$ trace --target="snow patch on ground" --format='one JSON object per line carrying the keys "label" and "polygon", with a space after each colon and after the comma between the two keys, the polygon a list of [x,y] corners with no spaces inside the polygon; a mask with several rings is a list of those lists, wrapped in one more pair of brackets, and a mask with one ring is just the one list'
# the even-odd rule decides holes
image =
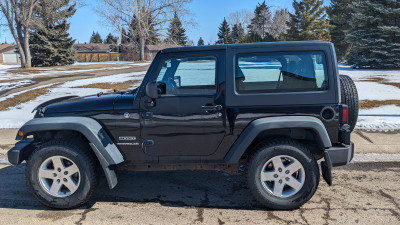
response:
{"label": "snow patch on ground", "polygon": [[132,83],[133,83],[138,80],[142,79],[146,72],[142,72],[138,72],[121,74],[108,76],[99,77],[93,78],[83,79],[72,81],[67,82],[60,86],[61,87],[67,87],[65,88],[72,87],[76,87],[99,83],[120,83],[128,81],[132,81]]}
{"label": "snow patch on ground", "polygon": [[380,100],[378,101],[387,100],[400,100],[400,89],[394,86],[388,85],[372,82],[355,82],[360,100]]}
{"label": "snow patch on ground", "polygon": [[349,76],[355,81],[359,81],[366,80],[374,78],[383,78],[387,80],[389,82],[400,82],[400,70],[393,70],[373,69],[354,69],[347,65],[341,64],[338,65],[340,74],[348,75]]}
{"label": "snow patch on ground", "polygon": [[[9,128],[18,128],[28,121],[33,118],[34,114],[30,112],[38,105],[49,100],[65,96],[74,95],[83,96],[94,95],[100,92],[106,92],[107,90],[92,88],[73,88],[76,87],[98,83],[119,83],[128,81],[132,81],[132,87],[138,86],[137,80],[141,80],[146,72],[133,72],[135,73],[130,73],[107,76],[92,78],[78,80],[67,82],[55,88],[50,89],[49,93],[48,93],[28,102],[12,107],[5,111],[0,111],[0,129]],[[28,91],[44,87],[50,86],[55,84],[48,84],[9,95],[0,99],[0,102],[12,97],[16,95],[22,94]]]}
{"label": "snow patch on ground", "polygon": [[[354,69],[347,65],[339,64],[339,73],[350,76],[355,82],[358,92],[360,101],[371,100],[383,101],[386,100],[400,100],[400,88],[391,85],[368,81],[375,78],[383,78],[385,83],[400,83],[400,70],[389,70],[367,69]],[[368,109],[360,109],[358,121],[356,127],[356,129],[375,131],[391,131],[400,130],[400,107],[393,105],[384,106]]]}

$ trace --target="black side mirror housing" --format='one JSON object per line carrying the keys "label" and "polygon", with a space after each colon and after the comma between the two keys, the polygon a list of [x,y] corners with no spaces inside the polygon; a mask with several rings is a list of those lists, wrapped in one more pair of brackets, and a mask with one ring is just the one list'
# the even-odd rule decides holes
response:
{"label": "black side mirror housing", "polygon": [[157,99],[159,97],[158,92],[157,84],[154,80],[153,82],[149,82],[146,86],[146,94],[149,98],[153,99]]}

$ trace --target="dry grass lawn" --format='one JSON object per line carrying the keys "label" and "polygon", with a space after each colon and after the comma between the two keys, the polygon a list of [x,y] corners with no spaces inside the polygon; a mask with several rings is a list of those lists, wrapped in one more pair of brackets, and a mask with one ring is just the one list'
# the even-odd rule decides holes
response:
{"label": "dry grass lawn", "polygon": [[385,81],[385,79],[380,77],[375,77],[377,78],[371,78],[363,80],[360,81],[370,82],[374,82],[382,84],[394,86],[398,88],[400,88],[400,83],[390,82]]}
{"label": "dry grass lawn", "polygon": [[88,64],[84,65],[75,65],[63,66],[45,67],[25,68],[10,70],[7,72],[18,74],[25,74],[38,73],[46,71],[49,69],[54,70],[66,71],[79,70],[98,69],[102,69],[123,67],[128,66],[125,64]]}
{"label": "dry grass lawn", "polygon": [[141,82],[139,81],[125,81],[127,82],[117,83],[97,83],[86,85],[74,87],[75,88],[93,88],[104,89],[109,90],[106,92],[111,92],[114,90],[122,91],[130,89],[132,89],[131,87],[132,85]]}
{"label": "dry grass lawn", "polygon": [[45,94],[48,93],[51,88],[53,88],[59,84],[55,84],[50,86],[37,89],[31,90],[22,94],[17,95],[0,102],[0,111],[2,111],[6,110],[10,107],[13,107],[23,103],[25,103],[35,99],[40,96]]}
{"label": "dry grass lawn", "polygon": [[365,109],[371,108],[378,107],[386,105],[395,105],[400,107],[400,100],[385,100],[381,101],[375,100],[369,100],[365,101],[360,101],[359,106],[360,108]]}

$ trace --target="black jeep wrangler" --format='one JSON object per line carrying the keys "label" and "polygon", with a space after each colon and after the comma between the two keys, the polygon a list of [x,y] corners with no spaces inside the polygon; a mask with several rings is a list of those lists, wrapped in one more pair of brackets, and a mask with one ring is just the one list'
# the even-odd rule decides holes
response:
{"label": "black jeep wrangler", "polygon": [[346,165],[353,157],[354,147],[349,137],[358,117],[358,100],[356,88],[348,76],[339,76],[333,43],[306,40],[306,42],[285,42],[170,48],[159,52],[150,67],[140,87],[131,91],[85,97],[69,96],[49,101],[37,106],[34,118],[21,127],[16,138],[19,142],[8,153],[9,162],[17,165],[26,160],[26,179],[28,188],[38,200],[49,207],[61,209],[74,208],[86,202],[93,193],[100,175],[104,173],[110,188],[117,186],[117,170],[141,171],[217,169],[237,173],[240,166],[244,165],[249,188],[256,199],[268,208],[277,209],[296,209],[312,198],[318,186],[321,173],[317,161],[321,159],[322,175],[328,184],[332,184],[331,167]]}

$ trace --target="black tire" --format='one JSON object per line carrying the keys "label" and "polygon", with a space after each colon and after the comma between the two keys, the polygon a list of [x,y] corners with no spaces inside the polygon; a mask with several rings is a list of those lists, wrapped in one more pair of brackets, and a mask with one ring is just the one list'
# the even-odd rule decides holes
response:
{"label": "black tire", "polygon": [[[34,151],[27,162],[25,173],[27,186],[31,193],[42,203],[50,208],[59,209],[69,209],[78,207],[87,202],[92,195],[97,185],[97,179],[98,179],[96,170],[97,162],[94,157],[93,153],[89,151],[88,147],[80,141],[62,140],[53,140],[46,143]],[[46,191],[39,178],[39,170],[43,163],[51,157],[57,157],[66,158],[74,163],[78,168],[80,181],[76,190],[71,195],[64,197],[59,197],[53,196]]]}
{"label": "black tire", "polygon": [[[290,139],[276,139],[270,141],[261,143],[255,147],[255,151],[248,161],[247,170],[247,180],[250,191],[257,200],[267,208],[279,210],[289,210],[296,209],[308,201],[314,194],[319,184],[320,175],[318,166],[316,161],[310,152],[305,146],[294,140]],[[300,162],[303,168],[304,180],[301,188],[291,196],[280,197],[276,196],[266,188],[266,182],[261,181],[261,172],[264,171],[264,167],[271,159],[282,156],[282,155],[291,157]],[[286,189],[291,188],[285,184],[284,184]],[[287,164],[284,169],[289,168]],[[279,176],[277,179],[281,179]]]}
{"label": "black tire", "polygon": [[357,89],[353,81],[349,76],[345,75],[340,75],[339,77],[340,81],[341,99],[341,103],[347,105],[349,110],[349,120],[350,130],[353,131],[357,122],[359,111],[359,102]]}

